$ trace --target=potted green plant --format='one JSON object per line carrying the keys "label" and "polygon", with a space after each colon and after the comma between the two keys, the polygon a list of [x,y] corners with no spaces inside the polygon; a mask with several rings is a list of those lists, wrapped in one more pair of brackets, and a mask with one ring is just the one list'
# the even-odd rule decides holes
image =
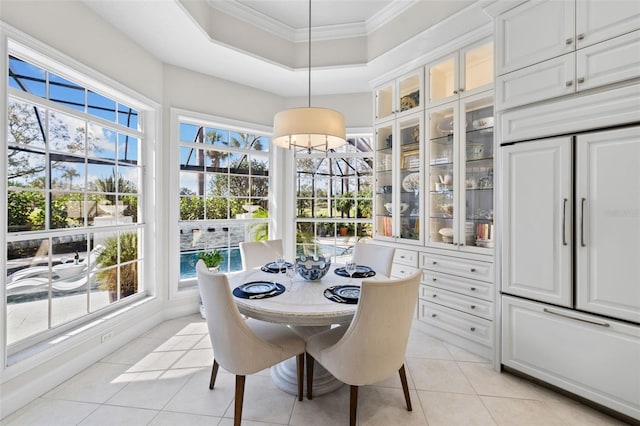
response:
{"label": "potted green plant", "polygon": [[[136,293],[138,286],[138,281],[137,262],[123,264],[138,259],[137,233],[125,233],[120,235],[120,253],[118,257],[118,236],[109,237],[105,240],[104,245],[96,260],[97,265],[101,268],[109,268],[100,270],[97,274],[98,281],[100,282],[100,289],[109,292],[109,299],[111,303]],[[118,269],[120,270],[120,287],[118,295]],[[110,269],[109,267],[121,264],[119,268],[114,267]]]}
{"label": "potted green plant", "polygon": [[[224,257],[221,251],[216,249],[217,250],[199,252],[197,256],[198,260],[203,260],[205,264],[210,271],[215,272],[219,272],[219,265],[224,261]],[[201,295],[199,298],[199,310],[202,318],[206,319],[204,307]]]}

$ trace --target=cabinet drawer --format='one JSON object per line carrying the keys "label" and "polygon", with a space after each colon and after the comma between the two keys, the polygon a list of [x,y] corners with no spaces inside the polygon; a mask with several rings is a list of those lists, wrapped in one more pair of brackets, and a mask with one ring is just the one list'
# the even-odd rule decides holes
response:
{"label": "cabinet drawer", "polygon": [[424,270],[422,278],[422,284],[474,297],[480,298],[489,301],[494,301],[494,285],[486,282],[462,278],[450,275],[438,273],[428,270]]}
{"label": "cabinet drawer", "polygon": [[433,326],[441,328],[487,346],[492,346],[494,339],[494,327],[493,322],[445,307],[436,304],[429,301],[419,300],[419,319]]}
{"label": "cabinet drawer", "polygon": [[400,249],[396,249],[393,262],[399,264],[410,266],[417,268],[418,264],[418,256],[417,252],[408,250]]}
{"label": "cabinet drawer", "polygon": [[488,301],[462,295],[438,288],[423,285],[420,286],[420,298],[441,305],[477,316],[492,320],[494,319],[494,304]]}
{"label": "cabinet drawer", "polygon": [[392,263],[391,277],[394,278],[404,278],[409,276],[415,273],[418,269],[414,267],[411,267],[406,265],[398,264],[394,263],[393,265]]}
{"label": "cabinet drawer", "polygon": [[494,267],[492,263],[443,256],[424,253],[422,258],[423,260],[422,264],[424,268],[433,271],[447,273],[469,278],[493,282],[494,276]]}
{"label": "cabinet drawer", "polygon": [[640,420],[640,388],[638,381],[640,370],[638,360],[640,356],[640,327],[541,303],[503,296],[502,345],[502,363],[513,368]]}

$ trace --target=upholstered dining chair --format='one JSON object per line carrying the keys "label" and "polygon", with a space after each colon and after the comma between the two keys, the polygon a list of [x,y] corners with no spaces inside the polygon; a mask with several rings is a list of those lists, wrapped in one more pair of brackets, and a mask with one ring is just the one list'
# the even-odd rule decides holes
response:
{"label": "upholstered dining chair", "polygon": [[312,336],[307,339],[306,355],[307,371],[307,398],[312,399],[313,374],[314,362],[317,361],[337,379],[350,385],[350,426],[356,425],[358,387],[375,383],[387,378],[396,372],[399,373],[408,412],[412,409],[404,365],[404,359],[421,277],[421,270],[406,278],[386,281],[366,280],[362,282],[357,310],[353,320],[348,326],[339,326]]}
{"label": "upholstered dining chair", "polygon": [[203,300],[209,333],[214,353],[214,358],[209,388],[213,390],[219,366],[236,375],[235,392],[234,425],[238,426],[241,422],[245,380],[245,376],[262,370],[297,355],[298,400],[302,401],[305,342],[286,326],[250,319],[244,321],[234,301],[226,274],[209,272],[203,261],[199,260],[196,266],[199,290]]}
{"label": "upholstered dining chair", "polygon": [[359,265],[369,266],[377,272],[390,278],[391,272],[392,264],[396,248],[387,246],[379,245],[368,243],[359,242],[355,244],[352,257],[354,262]]}
{"label": "upholstered dining chair", "polygon": [[240,242],[239,245],[243,270],[245,270],[264,265],[275,260],[278,255],[283,255],[283,243],[281,239],[276,239],[257,242]]}

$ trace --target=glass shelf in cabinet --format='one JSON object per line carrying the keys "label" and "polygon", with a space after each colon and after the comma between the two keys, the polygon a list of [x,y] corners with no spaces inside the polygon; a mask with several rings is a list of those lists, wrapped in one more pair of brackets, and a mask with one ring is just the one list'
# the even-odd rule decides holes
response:
{"label": "glass shelf in cabinet", "polygon": [[452,144],[453,142],[453,133],[451,133],[446,135],[440,136],[438,136],[430,138],[430,142],[445,145]]}

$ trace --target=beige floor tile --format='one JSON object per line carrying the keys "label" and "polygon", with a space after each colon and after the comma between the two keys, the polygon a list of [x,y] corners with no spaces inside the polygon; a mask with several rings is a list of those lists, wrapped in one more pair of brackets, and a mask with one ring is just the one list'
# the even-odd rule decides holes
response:
{"label": "beige floor tile", "polygon": [[135,339],[121,348],[103,358],[100,362],[104,362],[133,365],[144,358],[150,353],[152,352],[164,342],[164,339],[156,338],[141,337]]}
{"label": "beige floor tile", "polygon": [[481,357],[466,350],[457,346],[446,343],[442,343],[448,350],[456,361],[468,362],[472,362],[489,363],[488,359]]}
{"label": "beige floor tile", "polygon": [[310,400],[305,397],[301,402],[296,400],[291,419],[289,425],[302,426],[335,426],[348,424],[349,418],[349,387],[344,385],[333,392],[317,396]]}
{"label": "beige floor tile", "polygon": [[180,425],[197,426],[205,426],[217,425],[221,419],[219,417],[215,417],[200,415],[182,413],[178,413],[162,411],[156,415],[156,417],[148,424],[151,426],[176,426]]}
{"label": "beige floor tile", "polygon": [[172,351],[179,350],[189,350],[194,348],[197,343],[202,339],[202,335],[176,335],[169,338],[164,341],[160,346],[155,349],[156,352]]}
{"label": "beige floor tile", "polygon": [[190,368],[211,367],[213,363],[213,351],[210,349],[194,349],[187,352],[179,359],[173,364],[172,368]]}
{"label": "beige floor tile", "polygon": [[183,370],[148,372],[140,373],[136,376],[134,381],[131,382],[107,401],[107,404],[129,407],[134,407],[159,410],[163,408],[180,389],[186,384],[189,379],[197,370]]}
{"label": "beige floor tile", "polygon": [[406,352],[406,357],[421,358],[452,360],[453,358],[451,354],[442,342],[414,328],[411,331]]}
{"label": "beige floor tile", "polygon": [[455,361],[439,360],[415,358],[407,358],[407,364],[417,390],[427,390],[471,394],[476,394],[473,388]]}
{"label": "beige floor tile", "polygon": [[[243,410],[242,418],[247,420],[260,421],[269,423],[284,424],[288,424],[291,415],[296,397],[281,391],[274,385],[270,377],[259,375],[246,376]],[[234,408],[232,403],[223,417],[233,417]]]}
{"label": "beige floor tile", "polygon": [[181,357],[185,355],[186,351],[154,352],[156,351],[150,353],[130,367],[127,372],[131,373],[138,372],[149,372],[166,370],[171,368]]}
{"label": "beige floor tile", "polygon": [[200,333],[194,332],[201,327],[202,320],[198,320],[196,317],[188,316],[166,321],[153,328],[143,335],[142,337],[167,339],[176,335],[199,334],[203,334],[207,331]]}
{"label": "beige floor tile", "polygon": [[481,396],[482,401],[498,424],[502,426],[566,426],[566,423],[550,409],[548,403],[542,401],[523,399],[505,398],[499,397]]}
{"label": "beige floor tile", "polygon": [[193,349],[212,349],[212,347],[211,340],[208,334],[205,334],[200,340],[194,347]]}
{"label": "beige floor tile", "polygon": [[567,400],[560,402],[559,400],[546,402],[550,409],[569,426],[621,426],[627,424],[594,409],[578,402],[565,398]]}
{"label": "beige floor tile", "polygon": [[[372,384],[372,386],[388,387],[401,389],[402,387],[401,381],[400,379],[399,372],[394,373],[386,379],[382,381]],[[408,369],[405,362],[405,370],[407,377],[407,382],[409,389],[415,389],[415,385]]]}
{"label": "beige floor tile", "polygon": [[508,373],[495,371],[491,364],[459,362],[458,364],[465,375],[474,388],[478,395],[496,396],[505,397],[541,400],[542,398],[539,389],[535,389],[529,381],[523,379]]}
{"label": "beige floor tile", "polygon": [[101,406],[96,404],[80,402],[59,400],[53,400],[38,398],[2,421],[0,424],[10,426],[39,426],[41,425],[54,426],[74,425],[79,423],[93,412]]}
{"label": "beige floor tile", "polygon": [[477,395],[471,395],[425,391],[419,391],[420,400],[429,426],[456,426],[460,425],[473,426],[487,426],[496,425],[496,423],[487,409],[481,400]]}
{"label": "beige floor tile", "polygon": [[210,373],[209,369],[199,371],[193,375],[185,385],[173,397],[163,409],[167,411],[187,413],[210,416],[222,417],[229,407],[233,400],[235,392],[235,376],[225,372],[218,372],[215,386],[213,390],[209,390]]}
{"label": "beige floor tile", "polygon": [[392,425],[415,426],[426,426],[427,422],[416,391],[410,391],[410,394],[413,410],[408,412],[402,389],[397,389],[385,388],[374,386],[364,386],[359,389],[357,414],[358,424],[361,426],[385,426]]}
{"label": "beige floor tile", "polygon": [[[242,426],[280,426],[284,424],[268,423],[258,421],[244,420],[243,418],[242,422]],[[233,426],[234,422],[233,418],[223,418],[218,425],[219,426]],[[336,425],[331,425],[334,426]]]}
{"label": "beige floor tile", "polygon": [[100,362],[91,366],[44,395],[45,398],[70,400],[84,402],[102,403],[106,401],[123,388],[128,383],[120,379],[124,373],[127,367],[126,365],[105,363]]}
{"label": "beige floor tile", "polygon": [[113,426],[146,425],[158,414],[158,411],[138,408],[103,405],[78,424],[81,426]]}

